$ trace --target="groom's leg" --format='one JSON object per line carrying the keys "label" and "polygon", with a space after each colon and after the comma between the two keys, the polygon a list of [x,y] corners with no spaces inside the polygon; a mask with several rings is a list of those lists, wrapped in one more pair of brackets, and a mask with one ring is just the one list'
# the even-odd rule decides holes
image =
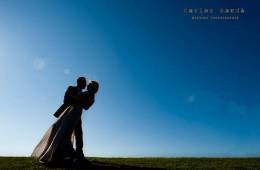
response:
{"label": "groom's leg", "polygon": [[75,130],[76,146],[76,150],[77,154],[81,157],[83,156],[84,158],[83,149],[83,136],[82,127],[82,123],[81,119],[80,119],[76,126]]}

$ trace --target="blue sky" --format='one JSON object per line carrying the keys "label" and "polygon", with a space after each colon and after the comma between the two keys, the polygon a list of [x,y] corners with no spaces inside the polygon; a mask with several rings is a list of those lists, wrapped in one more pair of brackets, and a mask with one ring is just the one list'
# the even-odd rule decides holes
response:
{"label": "blue sky", "polygon": [[[100,90],[96,97],[96,104],[83,114],[84,151],[87,156],[260,156],[260,87],[259,48],[260,30],[258,3],[249,1],[226,2],[222,1],[148,1],[143,0],[123,1],[67,1],[2,1],[0,4],[0,101],[1,105],[0,120],[0,155],[30,155],[33,149],[47,129],[55,120],[53,113],[62,103],[64,93],[68,85],[73,85],[77,76],[85,76],[89,79],[97,80],[100,84]],[[246,9],[245,15],[238,21],[193,21],[182,12],[185,7],[208,7],[242,7]]]}

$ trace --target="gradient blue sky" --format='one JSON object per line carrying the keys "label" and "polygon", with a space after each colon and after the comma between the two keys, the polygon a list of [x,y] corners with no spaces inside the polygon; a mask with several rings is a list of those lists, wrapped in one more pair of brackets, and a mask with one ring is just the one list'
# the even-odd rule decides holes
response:
{"label": "gradient blue sky", "polygon": [[[62,103],[64,92],[68,85],[73,85],[77,76],[82,75],[100,82],[100,90],[96,98],[96,102],[90,110],[84,112],[83,119],[84,141],[84,151],[87,156],[260,156],[260,82],[259,19],[260,13],[258,9],[260,4],[255,1],[221,1],[217,0],[207,1],[179,1],[175,0],[163,1],[129,0],[67,1],[27,0],[23,1],[3,0],[0,3],[0,122],[0,155],[30,155],[33,149],[47,129],[55,120],[52,114]],[[245,15],[238,21],[192,21],[182,10],[187,7],[242,7],[246,9]]]}

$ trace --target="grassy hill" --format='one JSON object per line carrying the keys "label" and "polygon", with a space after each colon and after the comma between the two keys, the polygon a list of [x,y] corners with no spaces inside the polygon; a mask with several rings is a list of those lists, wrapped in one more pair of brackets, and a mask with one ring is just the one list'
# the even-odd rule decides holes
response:
{"label": "grassy hill", "polygon": [[88,157],[84,163],[80,165],[74,165],[73,167],[66,165],[60,165],[57,167],[46,167],[40,164],[35,160],[31,158],[27,157],[0,157],[0,170],[11,169],[23,169],[32,170],[36,169],[43,170],[55,169],[59,170],[70,169],[89,169],[87,170],[96,169],[103,169],[107,170],[118,169],[159,169],[164,170],[168,169],[189,170],[195,170],[199,169],[210,170],[219,170],[223,169],[228,170],[260,170],[260,158],[104,158]]}

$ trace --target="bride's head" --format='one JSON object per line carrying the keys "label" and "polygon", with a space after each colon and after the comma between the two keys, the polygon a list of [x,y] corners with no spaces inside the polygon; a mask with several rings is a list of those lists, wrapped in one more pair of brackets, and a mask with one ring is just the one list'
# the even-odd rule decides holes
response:
{"label": "bride's head", "polygon": [[87,88],[88,92],[93,93],[93,94],[97,93],[98,89],[99,89],[99,85],[98,82],[94,81],[90,81],[88,84]]}

